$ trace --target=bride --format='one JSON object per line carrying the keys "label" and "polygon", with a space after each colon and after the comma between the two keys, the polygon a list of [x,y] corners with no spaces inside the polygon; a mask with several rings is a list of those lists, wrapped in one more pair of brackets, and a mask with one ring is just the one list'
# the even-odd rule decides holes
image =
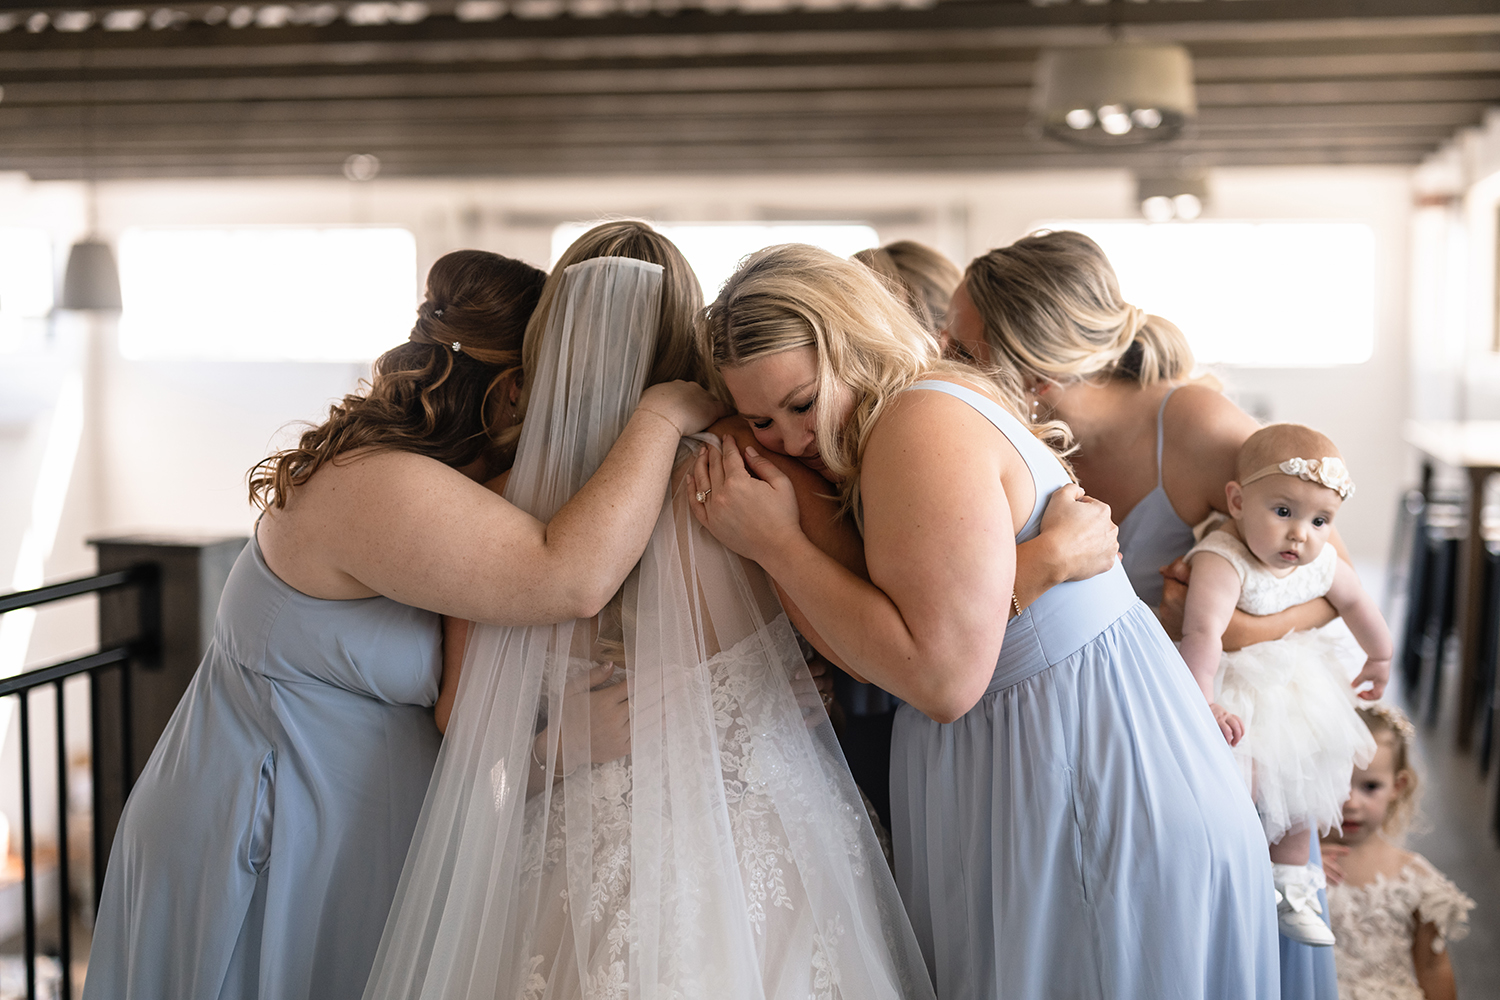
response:
{"label": "bride", "polygon": [[[365,996],[559,1000],[563,998],[931,998],[924,964],[866,813],[815,693],[794,634],[765,573],[721,546],[690,517],[692,441],[687,439],[645,555],[607,608],[594,619],[525,628],[474,626],[463,657],[445,740]],[[641,223],[615,221],[593,229],[572,246],[549,278],[526,336],[527,417],[505,498],[545,521],[580,486],[604,457],[648,383],[697,374],[690,322],[701,300],[687,263],[671,243]],[[594,733],[626,708],[630,756],[599,750]]]}

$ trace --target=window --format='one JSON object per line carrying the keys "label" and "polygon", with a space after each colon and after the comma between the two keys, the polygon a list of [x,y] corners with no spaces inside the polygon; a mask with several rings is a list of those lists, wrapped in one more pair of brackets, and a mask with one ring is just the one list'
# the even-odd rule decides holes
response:
{"label": "window", "polygon": [[227,229],[135,229],[126,231],[119,242],[123,309],[120,322],[120,348],[125,357],[225,360],[368,361],[406,339],[413,323],[417,292],[415,240],[409,230],[393,228],[246,227]]}
{"label": "window", "polygon": [[[860,224],[781,223],[705,224],[654,224],[655,229],[673,241],[691,264],[709,301],[716,297],[719,289],[746,255],[768,246],[789,243],[805,243],[821,247],[841,257],[847,257],[860,250],[878,245],[878,235],[872,226]],[[552,240],[552,261],[556,261],[573,241],[597,223],[570,223],[556,227]]]}
{"label": "window", "polygon": [[53,257],[48,231],[38,228],[0,227],[0,351],[18,346],[25,336],[28,324],[35,326],[43,322],[53,308]]}
{"label": "window", "polygon": [[1185,333],[1199,362],[1261,367],[1303,367],[1361,363],[1372,357],[1375,333],[1375,250],[1373,230],[1365,224],[1317,222],[1197,222],[1182,224],[1053,221],[1040,228],[1077,230],[1093,238],[1111,259],[1126,300],[1173,322]]}

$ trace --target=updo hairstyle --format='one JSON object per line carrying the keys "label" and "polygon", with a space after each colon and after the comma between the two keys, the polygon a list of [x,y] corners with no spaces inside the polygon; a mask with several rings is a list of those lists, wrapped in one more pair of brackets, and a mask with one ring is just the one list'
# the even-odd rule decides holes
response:
{"label": "updo hairstyle", "polygon": [[853,259],[875,271],[886,283],[891,292],[908,307],[920,325],[936,337],[945,326],[949,303],[954,292],[963,279],[962,273],[952,261],[936,249],[915,241],[903,240],[889,243],[881,247],[863,250],[853,255]]}
{"label": "updo hairstyle", "polygon": [[520,430],[519,422],[497,434],[490,429],[496,406],[505,404],[493,393],[520,370],[525,326],[539,300],[547,274],[528,264],[482,250],[459,250],[442,256],[429,270],[426,293],[408,340],[377,358],[371,379],[330,408],[328,419],[303,433],[297,445],[258,462],[249,473],[250,502],[263,509],[284,508],[292,489],[307,481],[322,465],[358,448],[374,448],[414,452],[459,469],[485,458],[487,478],[508,468]]}
{"label": "updo hairstyle", "polygon": [[839,487],[844,510],[862,524],[859,502],[859,472],[869,435],[890,402],[913,383],[932,374],[954,375],[994,399],[1022,420],[1019,391],[1011,380],[991,381],[972,368],[941,359],[938,344],[870,268],[812,246],[792,244],[766,248],[748,257],[705,311],[700,326],[700,347],[709,369],[710,389],[726,402],[733,403],[720,371],[788,350],[812,347],[817,355],[819,397],[833,399],[840,384],[848,386],[855,399],[853,413],[840,427],[831,408],[819,407],[816,430],[820,459],[842,481]]}
{"label": "updo hairstyle", "polygon": [[1187,340],[1175,325],[1122,300],[1115,272],[1100,247],[1088,237],[1075,231],[1042,231],[978,257],[968,267],[963,280],[983,322],[984,334],[997,362],[1014,368],[1020,375],[1064,384],[1097,375],[1134,381],[1143,386],[1187,377],[1195,365]]}
{"label": "updo hairstyle", "polygon": [[[694,331],[694,319],[702,307],[703,297],[699,281],[683,254],[672,242],[645,223],[633,220],[618,220],[600,224],[581,235],[558,260],[541,293],[540,300],[526,328],[522,363],[527,374],[535,371],[544,334],[567,267],[597,257],[628,257],[656,264],[663,267],[661,312],[654,363],[647,381],[647,386],[680,379],[703,382],[703,374]],[[523,389],[520,411],[524,414],[530,393]]]}

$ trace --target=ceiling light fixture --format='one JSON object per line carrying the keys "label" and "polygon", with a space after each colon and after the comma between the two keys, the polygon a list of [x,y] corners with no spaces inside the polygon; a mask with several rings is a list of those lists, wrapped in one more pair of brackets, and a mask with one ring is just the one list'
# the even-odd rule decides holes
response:
{"label": "ceiling light fixture", "polygon": [[1032,109],[1043,133],[1072,143],[1107,146],[1165,141],[1177,137],[1196,114],[1191,58],[1182,46],[1121,43],[1103,46],[1044,50],[1038,61]]}
{"label": "ceiling light fixture", "polygon": [[1191,221],[1201,215],[1209,199],[1209,193],[1206,175],[1200,172],[1184,173],[1138,174],[1136,198],[1143,216],[1150,222]]}

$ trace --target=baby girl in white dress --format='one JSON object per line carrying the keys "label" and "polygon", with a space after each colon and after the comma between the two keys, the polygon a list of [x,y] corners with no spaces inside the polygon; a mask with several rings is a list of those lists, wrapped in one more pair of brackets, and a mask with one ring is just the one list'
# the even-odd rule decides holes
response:
{"label": "baby girl in white dress", "polygon": [[[1367,686],[1358,697],[1374,700],[1382,694],[1389,675],[1392,642],[1384,621],[1354,572],[1328,543],[1337,511],[1354,489],[1333,442],[1308,426],[1278,423],[1259,430],[1244,443],[1238,457],[1237,479],[1226,486],[1230,518],[1206,533],[1187,556],[1192,567],[1184,614],[1182,652],[1245,772],[1270,845],[1281,933],[1309,945],[1333,945],[1333,935],[1321,919],[1317,891],[1323,884],[1322,870],[1309,864],[1311,833],[1338,827],[1353,767],[1370,763],[1376,744],[1355,712],[1354,689]],[[1351,685],[1344,647],[1328,629],[1304,631],[1225,654],[1221,639],[1235,609],[1258,615],[1272,614],[1320,596],[1328,598],[1368,657]]]}
{"label": "baby girl in white dress", "polygon": [[1330,884],[1328,901],[1337,941],[1335,950],[1340,1000],[1455,1000],[1456,986],[1445,943],[1467,935],[1467,916],[1474,902],[1419,854],[1403,850],[1388,837],[1399,835],[1414,808],[1417,778],[1409,763],[1412,726],[1399,709],[1382,703],[1358,709],[1376,739],[1378,752],[1368,767],[1354,770],[1351,796],[1344,808],[1342,827],[1323,841],[1324,859]]}

